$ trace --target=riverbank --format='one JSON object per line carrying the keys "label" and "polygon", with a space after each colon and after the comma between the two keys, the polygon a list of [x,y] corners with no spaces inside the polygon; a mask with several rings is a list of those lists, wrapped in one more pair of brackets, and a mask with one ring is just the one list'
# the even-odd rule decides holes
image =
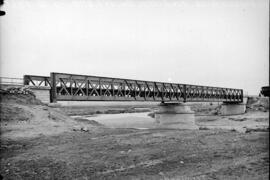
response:
{"label": "riverbank", "polygon": [[[269,128],[269,118],[265,117],[267,113],[257,101],[250,104],[255,105],[243,116],[234,116],[223,118],[216,114],[217,107],[211,105],[202,107],[198,117],[198,123],[204,126],[198,130],[147,129],[141,130],[130,128],[111,128],[98,124],[94,121],[89,121],[81,119],[74,119],[68,116],[61,110],[44,105],[30,95],[1,95],[1,168],[0,172],[4,179],[129,179],[269,179]],[[205,125],[223,123],[227,122],[242,123],[255,122],[257,126],[263,123],[268,123],[268,127],[249,130],[241,132],[230,129],[211,128]]]}
{"label": "riverbank", "polygon": [[168,179],[194,178],[201,179],[267,179],[269,175],[268,132],[263,132],[241,133],[222,130],[185,131],[171,130],[145,130],[123,129],[101,129],[97,132],[84,132],[76,131],[64,133],[58,136],[42,136],[38,138],[26,139],[19,141],[5,141],[2,145],[1,160],[1,174],[5,177],[11,179],[164,179],[165,176]]}

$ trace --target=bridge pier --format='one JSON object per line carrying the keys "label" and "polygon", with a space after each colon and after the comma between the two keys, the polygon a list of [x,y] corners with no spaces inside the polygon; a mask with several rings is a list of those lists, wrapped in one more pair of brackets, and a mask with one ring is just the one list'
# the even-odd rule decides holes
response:
{"label": "bridge pier", "polygon": [[222,103],[220,111],[221,115],[227,116],[228,115],[235,115],[244,114],[246,111],[247,97],[244,97],[242,103],[234,103],[232,102],[228,103],[229,102],[223,102],[223,105]]}
{"label": "bridge pier", "polygon": [[221,115],[227,116],[228,115],[235,115],[244,114],[246,111],[246,104],[244,103],[226,103],[224,102],[221,106],[221,107],[220,111]]}
{"label": "bridge pier", "polygon": [[184,103],[162,103],[159,105],[159,109],[157,113],[156,111],[155,118],[157,122],[157,127],[160,128],[164,128],[183,129],[198,129],[198,126],[196,126],[195,121],[195,115],[194,111],[192,111],[188,105]]}

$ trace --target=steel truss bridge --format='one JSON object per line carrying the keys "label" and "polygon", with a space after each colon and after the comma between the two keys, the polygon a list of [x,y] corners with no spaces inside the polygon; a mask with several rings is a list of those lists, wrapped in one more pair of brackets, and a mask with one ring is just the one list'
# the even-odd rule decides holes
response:
{"label": "steel truss bridge", "polygon": [[243,102],[243,90],[239,89],[225,88],[183,84],[169,83],[138,80],[116,78],[70,74],[52,72],[49,77],[44,76],[24,75],[24,85],[40,87],[50,87],[50,95],[51,102],[64,101],[148,101],[171,102],[211,102],[218,101],[230,103],[239,103]]}

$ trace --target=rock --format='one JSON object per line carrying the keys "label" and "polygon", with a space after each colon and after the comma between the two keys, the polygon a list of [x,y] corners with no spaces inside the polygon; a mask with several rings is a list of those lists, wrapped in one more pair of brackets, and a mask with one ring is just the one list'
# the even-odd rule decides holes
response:
{"label": "rock", "polygon": [[89,131],[87,127],[82,127],[81,130],[86,132]]}
{"label": "rock", "polygon": [[248,129],[244,128],[239,128],[237,131],[241,133],[246,133],[246,130]]}
{"label": "rock", "polygon": [[251,129],[247,128],[246,129],[245,133],[251,133]]}
{"label": "rock", "polygon": [[182,164],[184,164],[184,162],[182,161],[179,162]]}
{"label": "rock", "polygon": [[199,129],[200,130],[209,130],[209,128],[204,126],[200,126]]}
{"label": "rock", "polygon": [[159,175],[164,176],[165,174],[163,172],[159,172]]}
{"label": "rock", "polygon": [[155,118],[155,113],[153,112],[146,114],[152,118]]}
{"label": "rock", "polygon": [[81,129],[81,127],[79,126],[74,126],[73,129],[73,131],[80,131]]}
{"label": "rock", "polygon": [[124,154],[126,152],[124,151],[120,151],[120,154]]}
{"label": "rock", "polygon": [[133,152],[132,151],[130,148],[127,153]]}

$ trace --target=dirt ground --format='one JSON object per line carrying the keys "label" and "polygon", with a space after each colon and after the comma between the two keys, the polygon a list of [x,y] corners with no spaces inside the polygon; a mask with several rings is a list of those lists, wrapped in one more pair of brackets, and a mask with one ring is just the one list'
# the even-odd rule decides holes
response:
{"label": "dirt ground", "polygon": [[[197,123],[201,128],[196,130],[150,129],[146,130],[107,128],[94,122],[88,122],[81,119],[76,120],[67,116],[61,111],[44,105],[34,98],[26,95],[6,95],[1,97],[1,176],[5,179],[132,179],[232,179],[269,179],[269,112],[266,107],[264,100],[256,100],[248,105],[248,113],[241,116],[222,117],[218,115],[218,106],[199,105],[192,107],[198,112]],[[238,132],[238,129],[224,128],[229,122],[231,126],[236,126],[246,130]]]}

